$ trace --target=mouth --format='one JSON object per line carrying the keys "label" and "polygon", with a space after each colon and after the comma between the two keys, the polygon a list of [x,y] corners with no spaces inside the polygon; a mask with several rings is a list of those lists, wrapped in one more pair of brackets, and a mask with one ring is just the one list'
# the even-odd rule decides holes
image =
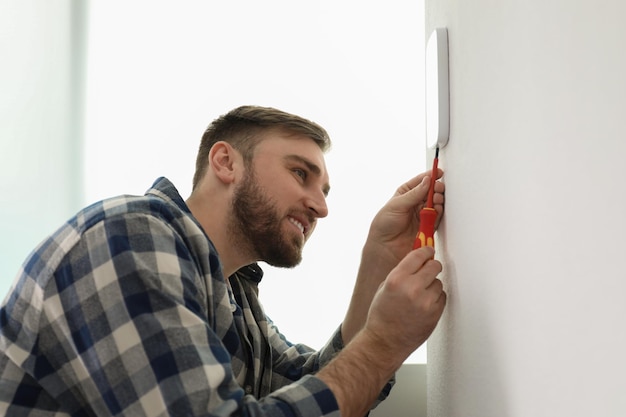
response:
{"label": "mouth", "polygon": [[298,228],[300,232],[305,236],[308,229],[308,225],[293,217],[288,217],[288,221],[292,224],[297,228]]}

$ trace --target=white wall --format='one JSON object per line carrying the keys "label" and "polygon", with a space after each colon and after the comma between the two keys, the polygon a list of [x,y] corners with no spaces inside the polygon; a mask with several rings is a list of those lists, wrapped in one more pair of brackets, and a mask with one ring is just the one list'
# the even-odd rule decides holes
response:
{"label": "white wall", "polygon": [[445,271],[443,277],[449,293],[449,306],[428,347],[429,416],[533,417],[548,416],[625,416],[624,377],[626,373],[626,335],[622,323],[626,316],[624,255],[626,228],[626,163],[625,117],[626,113],[626,24],[626,3],[619,0],[581,1],[554,0],[498,1],[426,0],[426,32],[441,26],[448,27],[450,43],[451,111],[451,138],[441,155],[441,165],[446,169],[447,201],[445,221],[438,240]]}

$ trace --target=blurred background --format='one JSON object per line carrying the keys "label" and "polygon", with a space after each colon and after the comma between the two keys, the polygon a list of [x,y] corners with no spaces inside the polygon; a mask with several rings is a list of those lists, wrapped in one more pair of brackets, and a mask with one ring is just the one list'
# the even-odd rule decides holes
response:
{"label": "blurred background", "polygon": [[[173,181],[185,199],[190,193],[196,152],[203,131],[214,118],[242,104],[272,106],[309,118],[326,127],[334,142],[327,159],[332,188],[328,201],[330,215],[321,221],[305,250],[303,263],[291,271],[266,267],[260,295],[268,314],[291,340],[320,348],[341,321],[347,308],[369,222],[401,183],[425,169],[424,108],[424,5],[422,1],[395,0],[390,2],[321,0],[316,2],[272,1],[144,1],[0,0],[0,230],[0,294],[5,295],[26,256],[36,245],[82,207],[97,200],[120,194],[143,194],[156,178],[163,175]],[[425,363],[427,351],[422,347],[407,362]]]}

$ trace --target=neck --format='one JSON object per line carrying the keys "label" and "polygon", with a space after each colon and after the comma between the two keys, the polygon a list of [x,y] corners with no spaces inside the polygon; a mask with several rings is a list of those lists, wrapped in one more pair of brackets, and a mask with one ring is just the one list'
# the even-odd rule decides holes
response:
{"label": "neck", "polygon": [[230,199],[224,198],[214,198],[209,202],[207,196],[199,193],[193,193],[186,202],[192,214],[200,224],[217,250],[222,266],[222,272],[227,279],[239,269],[256,261],[252,256],[248,255],[249,251],[239,245],[232,244],[232,234],[229,229],[230,219],[230,207],[225,206]]}

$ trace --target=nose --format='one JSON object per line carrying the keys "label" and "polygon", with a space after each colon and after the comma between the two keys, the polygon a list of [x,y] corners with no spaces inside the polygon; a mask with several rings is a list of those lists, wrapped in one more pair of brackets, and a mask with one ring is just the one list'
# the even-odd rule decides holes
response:
{"label": "nose", "polygon": [[328,207],[326,203],[326,196],[323,191],[318,191],[310,196],[306,203],[309,211],[313,212],[316,218],[325,218],[328,214]]}

